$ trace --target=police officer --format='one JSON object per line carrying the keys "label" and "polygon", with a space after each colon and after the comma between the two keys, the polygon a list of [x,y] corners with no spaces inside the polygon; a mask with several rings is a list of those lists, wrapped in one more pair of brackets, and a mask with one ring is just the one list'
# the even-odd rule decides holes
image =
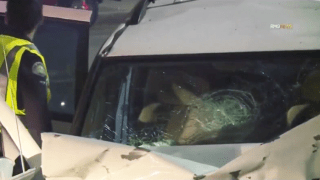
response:
{"label": "police officer", "polygon": [[48,110],[48,102],[50,98],[49,79],[44,58],[32,42],[34,34],[37,28],[43,20],[42,9],[42,4],[37,0],[8,0],[7,5],[7,11],[5,17],[5,28],[2,28],[0,32],[0,96],[15,113],[25,125],[33,137],[40,146],[41,142],[41,132],[45,132],[52,131],[52,127]]}

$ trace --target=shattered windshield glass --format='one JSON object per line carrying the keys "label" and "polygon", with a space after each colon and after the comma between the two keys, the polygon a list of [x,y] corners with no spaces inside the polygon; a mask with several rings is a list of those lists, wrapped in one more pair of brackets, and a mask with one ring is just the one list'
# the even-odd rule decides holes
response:
{"label": "shattered windshield glass", "polygon": [[[145,63],[106,65],[100,75],[95,87],[82,132],[82,136],[90,137],[142,147],[205,144],[248,143],[263,142],[271,140],[289,129],[318,114],[319,89],[320,81],[319,59],[298,58],[291,60],[271,60],[207,61],[203,62],[199,61],[175,63]],[[287,113],[291,107],[303,104],[312,104],[293,111],[305,110],[311,112],[292,118]]]}

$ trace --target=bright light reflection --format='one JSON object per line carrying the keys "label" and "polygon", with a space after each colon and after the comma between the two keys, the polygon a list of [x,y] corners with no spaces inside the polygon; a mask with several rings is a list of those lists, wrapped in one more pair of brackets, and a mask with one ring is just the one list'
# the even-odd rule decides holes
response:
{"label": "bright light reflection", "polygon": [[61,102],[61,106],[65,106],[65,102]]}

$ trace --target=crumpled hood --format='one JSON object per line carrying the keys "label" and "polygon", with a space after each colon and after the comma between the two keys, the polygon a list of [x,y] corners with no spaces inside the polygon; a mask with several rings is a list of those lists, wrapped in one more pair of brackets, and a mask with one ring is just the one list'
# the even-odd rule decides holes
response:
{"label": "crumpled hood", "polygon": [[83,179],[90,180],[118,180],[122,179],[129,180],[163,180],[165,179],[180,180],[194,179],[195,174],[147,150],[121,144],[80,137],[50,133],[43,133],[42,136],[43,143],[42,152],[42,165],[44,177],[49,180],[61,179],[66,180],[79,180]]}
{"label": "crumpled hood", "polygon": [[207,174],[205,180],[250,180],[248,179],[257,180],[273,179],[284,180],[304,180],[319,179],[320,177],[320,116],[318,116],[284,134],[278,139],[274,141],[257,147],[250,150],[213,173]]}
{"label": "crumpled hood", "polygon": [[150,151],[120,144],[92,139],[51,133],[42,133],[43,144],[42,151],[43,173],[48,180],[54,180],[58,179],[69,180],[117,180],[121,179],[132,180],[190,180],[194,179],[213,180],[232,180],[237,179],[242,180],[246,179],[260,180],[269,179],[294,180],[315,179],[320,178],[320,115],[289,131],[274,141],[254,148],[246,152],[221,168],[205,175],[196,176],[193,172],[182,167],[184,162],[169,158],[171,156],[162,156]]}

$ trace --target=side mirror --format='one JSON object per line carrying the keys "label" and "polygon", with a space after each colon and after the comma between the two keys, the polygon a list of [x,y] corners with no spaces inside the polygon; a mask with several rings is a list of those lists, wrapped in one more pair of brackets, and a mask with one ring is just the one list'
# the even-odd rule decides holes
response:
{"label": "side mirror", "polygon": [[146,13],[148,5],[150,4],[150,0],[140,0],[137,4],[129,14],[129,19],[126,20],[126,24],[129,25],[134,25],[139,24],[141,20],[142,20]]}

